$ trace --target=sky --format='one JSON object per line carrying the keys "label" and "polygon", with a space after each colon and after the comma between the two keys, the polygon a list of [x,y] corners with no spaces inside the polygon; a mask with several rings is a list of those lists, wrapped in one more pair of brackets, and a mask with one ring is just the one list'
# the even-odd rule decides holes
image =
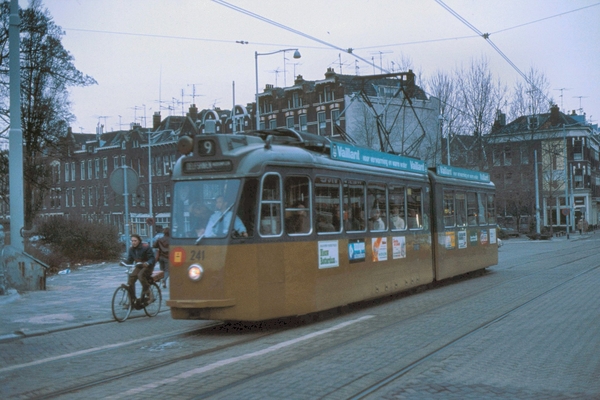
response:
{"label": "sky", "polygon": [[[596,0],[442,0],[456,15],[434,0],[123,0],[43,0],[43,5],[65,33],[61,42],[74,58],[74,67],[97,80],[97,85],[71,89],[72,111],[76,118],[71,125],[75,133],[94,133],[98,124],[105,125],[105,131],[128,129],[132,121],[151,128],[153,112],[160,111],[163,118],[169,115],[183,115],[194,102],[199,109],[218,107],[231,110],[233,102],[244,105],[254,101],[256,88],[255,58],[258,62],[258,84],[260,91],[268,84],[291,86],[296,74],[307,80],[322,80],[328,67],[339,73],[364,75],[395,71],[409,64],[417,75],[419,84],[438,71],[450,73],[484,57],[489,63],[492,75],[511,88],[524,78],[478,33],[490,33],[489,38],[520,71],[527,74],[531,67],[544,74],[550,83],[550,95],[563,111],[582,110],[593,123],[598,123],[600,111],[600,2]],[[294,60],[292,51],[279,52],[285,49],[298,49],[302,58]],[[27,1],[20,0],[20,6],[27,7]]]}

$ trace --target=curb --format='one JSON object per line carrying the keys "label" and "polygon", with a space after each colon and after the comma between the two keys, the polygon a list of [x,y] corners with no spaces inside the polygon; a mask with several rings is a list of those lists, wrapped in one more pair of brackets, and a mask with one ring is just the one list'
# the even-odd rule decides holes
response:
{"label": "curb", "polygon": [[[92,321],[88,321],[80,323],[74,323],[56,327],[55,328],[34,330],[19,330],[12,333],[2,334],[0,336],[0,344],[16,340],[39,336],[64,331],[102,324],[116,322],[118,322],[111,318],[109,319],[101,319]],[[130,316],[128,320],[140,318],[150,318],[143,314],[142,315]],[[166,312],[170,312],[170,308],[159,311],[159,315]]]}

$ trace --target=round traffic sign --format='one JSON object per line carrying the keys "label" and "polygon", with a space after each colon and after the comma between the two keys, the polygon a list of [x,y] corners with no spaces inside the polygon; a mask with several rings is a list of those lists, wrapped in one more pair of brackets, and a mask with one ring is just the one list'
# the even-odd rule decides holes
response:
{"label": "round traffic sign", "polygon": [[137,172],[130,167],[124,166],[116,169],[111,173],[110,180],[110,184],[112,189],[118,194],[123,195],[125,192],[125,176],[127,183],[127,193],[132,195],[136,191],[138,184],[138,176]]}

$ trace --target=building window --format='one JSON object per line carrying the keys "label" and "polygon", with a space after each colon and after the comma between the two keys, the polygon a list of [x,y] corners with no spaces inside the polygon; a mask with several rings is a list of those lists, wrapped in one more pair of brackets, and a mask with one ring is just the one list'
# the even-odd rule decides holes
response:
{"label": "building window", "polygon": [[100,161],[97,157],[94,161],[95,173],[95,178],[98,179],[99,179],[100,175]]}
{"label": "building window", "polygon": [[305,114],[303,114],[299,116],[299,125],[300,131],[305,132],[307,132],[307,115]]}
{"label": "building window", "polygon": [[81,187],[81,203],[82,207],[85,207],[86,205],[86,191],[85,187]]}
{"label": "building window", "polygon": [[65,162],[65,182],[69,182],[70,178],[70,164],[69,162]]}
{"label": "building window", "polygon": [[65,207],[70,207],[70,188],[66,188],[65,193],[66,191],[65,203]]}
{"label": "building window", "polygon": [[331,111],[331,117],[332,125],[331,123],[332,130],[331,134],[332,136],[339,135],[339,133],[336,127],[340,128],[340,119],[339,121],[340,115],[340,111],[337,109]]}
{"label": "building window", "polygon": [[116,169],[119,167],[119,157],[117,156],[113,156],[113,168]]}
{"label": "building window", "polygon": [[85,170],[85,161],[82,160],[80,163],[80,168],[81,176],[80,178],[82,181],[85,180],[85,175],[86,177]]}
{"label": "building window", "polygon": [[512,150],[510,146],[506,146],[504,149],[504,165],[507,166],[513,165],[512,164]]}
{"label": "building window", "polygon": [[330,87],[329,86],[325,86],[321,95],[320,102],[329,102],[333,100],[333,94]]}
{"label": "building window", "polygon": [[108,176],[108,164],[107,157],[104,157],[103,160],[103,178],[107,178]]}
{"label": "building window", "polygon": [[73,187],[71,189],[71,203],[74,208],[75,206],[75,201],[76,189],[77,188]]}
{"label": "building window", "polygon": [[521,163],[522,165],[526,165],[529,164],[529,152],[527,146],[521,146],[520,149],[520,153]]}
{"label": "building window", "polygon": [[88,202],[89,206],[93,206],[93,187],[88,187]]}
{"label": "building window", "polygon": [[87,161],[88,167],[88,180],[91,180],[92,178],[93,171],[92,166],[92,161],[91,159]]}
{"label": "building window", "polygon": [[108,206],[108,186],[105,185],[103,188],[103,204],[104,206]]}
{"label": "building window", "polygon": [[275,129],[277,126],[277,120],[275,119],[271,119],[269,122],[269,128],[271,129]]}
{"label": "building window", "polygon": [[583,160],[583,140],[580,138],[576,138],[573,142],[573,159],[577,161]]}
{"label": "building window", "polygon": [[287,128],[289,128],[293,129],[294,127],[294,117],[292,116],[290,116],[286,118],[286,124]]}
{"label": "building window", "polygon": [[319,112],[318,114],[317,112],[318,130],[318,134],[321,135],[325,135],[326,133],[326,116],[325,112]]}
{"label": "building window", "polygon": [[76,177],[75,161],[71,162],[71,181],[75,181]]}

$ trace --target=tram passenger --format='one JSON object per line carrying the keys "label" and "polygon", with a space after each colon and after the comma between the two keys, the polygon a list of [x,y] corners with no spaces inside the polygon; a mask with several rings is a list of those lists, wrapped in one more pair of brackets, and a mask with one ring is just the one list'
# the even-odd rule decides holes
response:
{"label": "tram passenger", "polygon": [[[216,211],[211,215],[205,230],[204,235],[206,237],[223,237],[228,234],[227,230],[230,224],[233,214],[227,203],[223,195],[216,198]],[[240,218],[236,214],[234,221],[234,232],[238,235],[244,237],[248,236],[246,228]]]}
{"label": "tram passenger", "polygon": [[385,230],[385,224],[381,217],[381,214],[379,209],[375,208],[371,211],[371,218],[369,222],[370,231],[371,230]]}
{"label": "tram passenger", "polygon": [[352,223],[352,230],[357,231],[364,231],[366,225],[365,220],[365,213],[363,209],[357,207],[357,208],[354,209],[353,214],[354,217]]}
{"label": "tram passenger", "polygon": [[397,230],[405,229],[405,222],[403,218],[400,215],[399,207],[397,206],[392,207],[392,212],[391,221],[394,229],[399,229]]}
{"label": "tram passenger", "polygon": [[289,233],[308,233],[310,230],[310,221],[306,210],[304,204],[300,203],[293,206],[299,210],[293,212],[286,220],[286,231]]}
{"label": "tram passenger", "polygon": [[317,231],[320,232],[334,232],[335,230],[334,225],[330,222],[328,220],[326,216],[324,215],[319,215],[317,218]]}
{"label": "tram passenger", "polygon": [[414,209],[409,208],[408,211],[408,225],[409,229],[415,229],[420,227],[419,224],[419,217],[417,211]]}
{"label": "tram passenger", "polygon": [[192,231],[188,234],[191,236],[195,235],[199,237],[205,233],[206,227],[211,216],[211,212],[206,205],[199,203],[193,203],[190,207],[190,228]]}

